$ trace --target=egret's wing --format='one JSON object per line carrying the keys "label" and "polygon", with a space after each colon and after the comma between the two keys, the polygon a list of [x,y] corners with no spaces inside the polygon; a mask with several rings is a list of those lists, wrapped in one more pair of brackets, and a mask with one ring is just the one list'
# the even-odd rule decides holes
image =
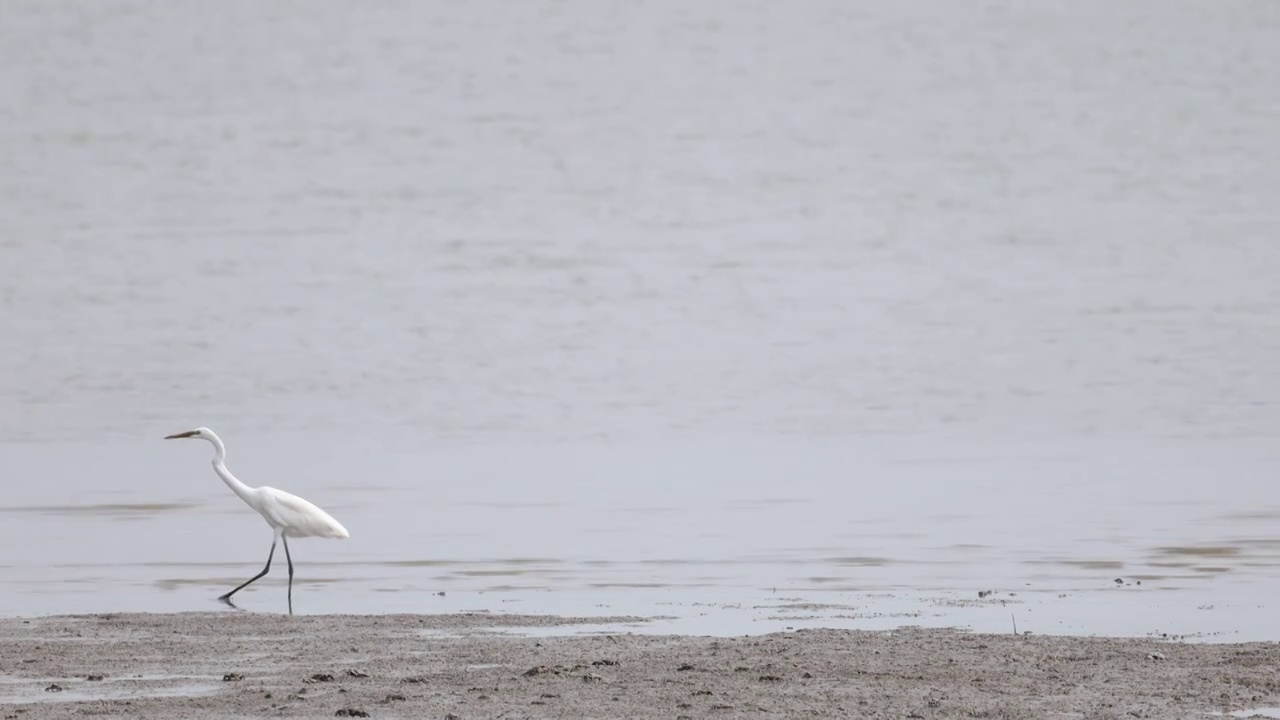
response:
{"label": "egret's wing", "polygon": [[263,487],[261,490],[266,500],[265,505],[267,511],[274,521],[285,528],[285,535],[293,537],[316,536],[320,537],[343,538],[349,537],[348,532],[337,520],[311,502],[290,493],[273,488]]}

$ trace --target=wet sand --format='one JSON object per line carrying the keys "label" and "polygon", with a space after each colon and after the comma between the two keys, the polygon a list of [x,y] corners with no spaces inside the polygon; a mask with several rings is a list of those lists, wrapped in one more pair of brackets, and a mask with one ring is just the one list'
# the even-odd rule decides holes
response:
{"label": "wet sand", "polygon": [[[300,617],[227,612],[188,614],[92,615],[0,620],[0,718],[192,717],[688,717],[1129,718],[1183,718],[1280,705],[1280,643],[1198,644],[1154,640],[970,634],[956,631],[910,629],[891,632],[812,630],[729,638],[628,634],[639,618],[571,618],[482,614]],[[616,634],[575,634],[574,625],[614,623]]]}

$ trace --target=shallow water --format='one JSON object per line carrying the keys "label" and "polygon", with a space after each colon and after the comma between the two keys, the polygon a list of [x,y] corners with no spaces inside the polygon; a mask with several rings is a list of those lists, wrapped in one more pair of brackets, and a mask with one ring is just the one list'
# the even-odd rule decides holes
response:
{"label": "shallow water", "polygon": [[[236,3],[178,10],[129,2],[8,4],[0,28],[0,267],[0,450],[1,614],[202,609],[265,561],[270,532],[212,476],[206,444],[158,439],[203,424],[222,433],[242,480],[294,490],[333,512],[353,532],[350,542],[296,541],[299,612],[490,610],[669,613],[689,632],[780,624],[777,602],[876,608],[816,613],[823,622],[963,622],[1004,630],[1009,601],[1038,606],[1026,630],[1276,637],[1268,606],[1277,588],[1280,283],[1276,91],[1280,84],[1279,16],[1268,2],[1081,4],[1069,8],[817,2],[796,5],[554,2],[449,6]],[[283,609],[282,567],[240,603],[253,611]]]}
{"label": "shallow water", "polygon": [[[228,462],[245,478],[290,478],[289,487],[330,509],[352,533],[351,541],[300,539],[290,543],[296,565],[295,610],[304,613],[479,611],[662,615],[675,619],[649,628],[728,633],[820,624],[872,626],[956,624],[994,630],[1120,634],[1168,633],[1237,639],[1280,631],[1271,609],[1280,545],[1270,534],[1280,509],[1255,469],[1277,466],[1276,452],[1264,442],[1110,442],[1002,447],[912,439],[776,441],[760,446],[669,442],[656,446],[611,443],[410,450],[396,444],[330,445],[317,455],[307,440],[247,438]],[[24,549],[3,569],[10,591],[0,602],[3,614],[144,610],[175,611],[215,608],[212,598],[258,571],[270,544],[270,529],[221,484],[206,463],[211,448],[201,441],[163,442],[94,445],[32,444],[5,448],[5,464],[40,469],[52,482],[30,487],[1,510],[0,541]],[[285,610],[283,558],[277,555],[274,574],[237,597],[243,609],[276,612]],[[95,489],[84,468],[133,468],[136,487]],[[378,477],[376,483],[352,482],[364,469]],[[1156,486],[1131,480],[1158,477]]]}
{"label": "shallow water", "polygon": [[[82,682],[85,678],[37,678],[13,676],[0,676],[0,696],[4,697],[6,703],[21,705],[39,703],[76,702],[163,697],[188,697],[214,693],[221,689],[216,677],[198,678],[175,675],[158,676],[130,675],[122,678],[111,678],[101,677],[95,682]],[[28,693],[14,692],[13,686],[28,686],[34,682],[45,685],[44,689]],[[156,687],[155,683],[162,683],[162,687]]]}

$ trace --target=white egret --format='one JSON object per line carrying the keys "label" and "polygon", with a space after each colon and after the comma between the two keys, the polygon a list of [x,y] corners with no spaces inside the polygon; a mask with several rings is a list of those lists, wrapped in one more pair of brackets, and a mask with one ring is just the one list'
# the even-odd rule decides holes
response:
{"label": "white egret", "polygon": [[194,430],[170,435],[164,439],[197,438],[208,441],[215,447],[215,455],[212,462],[215,472],[242,500],[261,515],[275,532],[265,568],[260,573],[217,599],[233,606],[230,599],[235,593],[269,573],[277,542],[283,541],[289,572],[288,597],[289,612],[292,616],[292,583],[294,571],[286,537],[321,537],[341,539],[349,539],[349,533],[337,520],[309,501],[284,491],[266,486],[251,488],[232,475],[225,465],[226,449],[220,438],[210,429],[201,427]]}

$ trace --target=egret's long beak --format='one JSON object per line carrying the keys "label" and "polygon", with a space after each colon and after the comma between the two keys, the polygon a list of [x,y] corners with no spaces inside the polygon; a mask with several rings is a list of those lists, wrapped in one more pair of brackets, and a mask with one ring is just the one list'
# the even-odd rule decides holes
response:
{"label": "egret's long beak", "polygon": [[185,432],[179,433],[168,436],[163,439],[175,439],[186,438],[191,437],[197,434],[197,431],[189,431]]}

